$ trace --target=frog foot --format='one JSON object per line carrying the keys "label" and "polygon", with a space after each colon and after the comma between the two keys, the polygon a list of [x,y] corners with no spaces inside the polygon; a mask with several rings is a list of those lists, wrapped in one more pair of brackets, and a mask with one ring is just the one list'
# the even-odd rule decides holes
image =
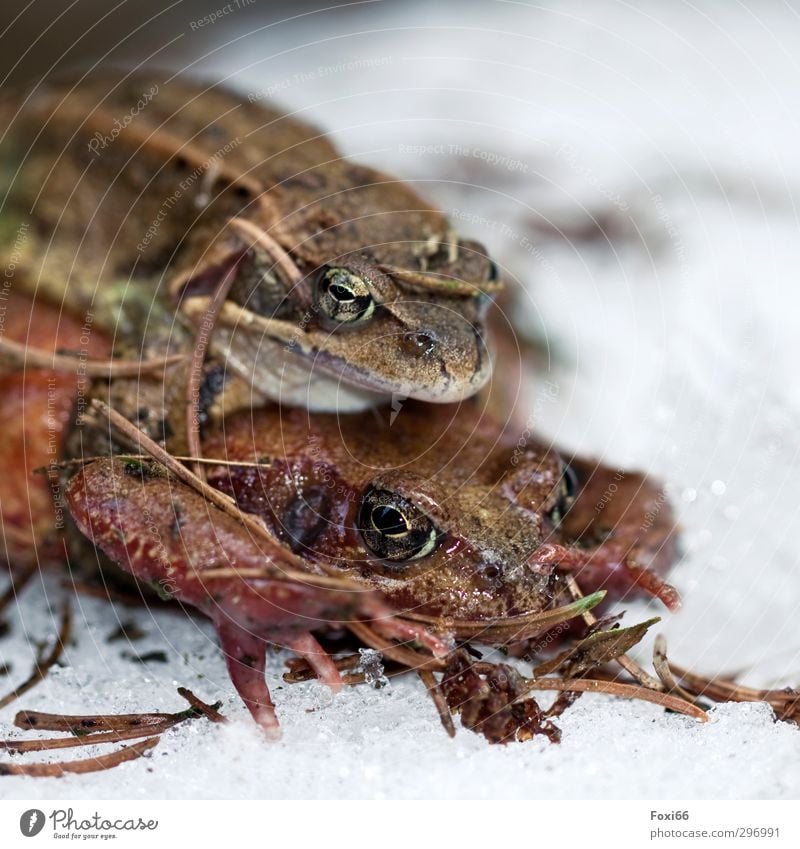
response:
{"label": "frog foot", "polygon": [[[252,633],[231,619],[214,622],[232,683],[256,722],[270,739],[279,739],[281,735],[280,726],[265,678],[268,642],[258,635]],[[340,673],[331,659],[310,632],[273,637],[271,641],[280,642],[305,659],[322,682],[338,693],[343,685]]]}

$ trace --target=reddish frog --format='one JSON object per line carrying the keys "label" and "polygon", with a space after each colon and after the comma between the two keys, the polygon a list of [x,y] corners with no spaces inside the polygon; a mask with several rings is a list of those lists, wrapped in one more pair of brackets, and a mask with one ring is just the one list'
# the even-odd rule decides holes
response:
{"label": "reddish frog", "polygon": [[[486,416],[475,401],[435,407],[408,403],[392,422],[388,411],[334,416],[272,406],[230,417],[204,441],[204,455],[219,462],[208,467],[208,482],[265,525],[278,547],[265,547],[250,531],[150,462],[110,459],[90,463],[69,481],[65,499],[80,530],[113,561],[142,581],[157,582],[175,597],[204,611],[215,623],[235,686],[259,723],[273,733],[278,725],[264,678],[267,642],[285,644],[309,658],[323,680],[337,688],[340,675],[311,634],[360,618],[370,619],[382,635],[425,642],[437,653],[450,637],[503,644],[536,636],[559,619],[541,620],[541,614],[559,607],[567,600],[563,576],[573,574],[584,591],[606,590],[617,599],[638,592],[658,597],[671,609],[679,604],[675,591],[662,580],[674,556],[672,515],[655,485],[642,475],[609,470],[595,463],[567,458],[543,442],[525,443]],[[300,568],[310,578],[286,583],[264,567],[270,559],[274,568]],[[314,583],[346,578],[346,591]]]}

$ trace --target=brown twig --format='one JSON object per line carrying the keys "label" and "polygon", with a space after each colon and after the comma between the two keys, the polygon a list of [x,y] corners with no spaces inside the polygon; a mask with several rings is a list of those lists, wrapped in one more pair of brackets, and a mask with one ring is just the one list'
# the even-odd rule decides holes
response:
{"label": "brown twig", "polygon": [[347,628],[366,645],[380,652],[385,656],[407,668],[416,670],[423,668],[441,670],[445,669],[445,659],[422,654],[391,642],[374,631],[367,623],[360,621],[354,621],[346,623]]}
{"label": "brown twig", "polygon": [[207,705],[185,688],[179,688],[177,692],[190,702],[191,707],[187,710],[171,714],[159,714],[79,716],[58,715],[33,712],[19,712],[15,718],[15,725],[20,728],[29,729],[65,731],[71,733],[73,737],[33,740],[0,740],[0,748],[18,753],[112,743],[148,736],[159,735],[182,722],[204,716],[214,722],[226,722],[225,718],[217,711],[219,704]]}
{"label": "brown twig", "polygon": [[[240,259],[236,259],[227,270],[216,288],[204,316],[197,329],[186,381],[186,433],[188,453],[201,458],[202,452],[199,431],[199,418],[200,386],[203,373],[203,366],[212,335],[221,309],[238,272]],[[205,469],[196,461],[193,466],[194,474],[205,482]]]}
{"label": "brown twig", "polygon": [[190,690],[184,687],[178,687],[177,693],[187,700],[192,707],[214,723],[227,723],[228,719],[218,712],[221,703],[218,702],[213,705],[209,705],[201,700]]}
{"label": "brown twig", "polygon": [[598,604],[606,595],[605,591],[598,591],[588,596],[584,596],[570,604],[530,614],[490,620],[447,619],[445,623],[438,617],[408,612],[403,614],[403,618],[428,624],[446,625],[446,630],[453,633],[461,639],[473,639],[494,644],[505,644],[531,638],[560,623],[576,617]]}
{"label": "brown twig", "polygon": [[[271,467],[271,462],[245,461],[240,461],[192,455],[170,455],[176,460],[189,463],[229,467],[262,469]],[[33,473],[43,474],[48,473],[55,469],[66,469],[76,466],[82,466],[97,461],[108,460],[108,455],[95,455],[63,460],[44,466],[33,468]],[[148,460],[153,458],[148,454],[131,454],[114,454],[115,459],[126,461],[131,460]]]}
{"label": "brown twig", "polygon": [[455,727],[453,721],[451,712],[446,699],[435,677],[431,671],[427,669],[417,669],[417,673],[425,686],[432,699],[440,718],[442,724],[449,737],[455,738]]}
{"label": "brown twig", "polygon": [[667,657],[667,647],[666,638],[660,634],[656,636],[653,651],[653,666],[657,673],[667,692],[671,692],[690,702],[695,702],[694,697],[677,683],[671,671]]}
{"label": "brown twig", "polygon": [[131,729],[147,729],[147,733],[151,733],[150,729],[156,729],[179,716],[187,719],[187,714],[154,713],[94,715],[68,715],[54,714],[35,711],[19,711],[15,717],[14,726],[25,730],[56,731],[69,732],[81,738],[102,731],[125,731]]}
{"label": "brown twig", "polygon": [[[299,683],[317,679],[318,675],[306,658],[298,657],[285,661],[290,670],[282,675],[283,679],[286,683]],[[358,668],[361,663],[361,657],[356,653],[343,657],[331,659],[339,672],[349,673]],[[344,683],[362,683],[365,679],[361,673],[350,676],[343,676]],[[351,680],[359,677],[361,680]]]}
{"label": "brown twig", "polygon": [[768,703],[775,711],[778,719],[800,722],[800,692],[790,688],[778,690],[761,690],[745,686],[726,678],[708,678],[692,673],[673,663],[669,663],[670,671],[678,677],[689,692],[699,697],[707,697],[717,701],[752,702],[762,701]]}
{"label": "brown twig", "polygon": [[302,281],[302,275],[288,252],[263,229],[247,219],[241,218],[231,218],[229,224],[232,228],[239,231],[239,236],[244,240],[251,239],[251,246],[260,245],[281,271],[290,285],[295,287]]}
{"label": "brown twig", "polygon": [[132,376],[158,371],[185,359],[184,355],[173,355],[141,361],[117,359],[102,360],[86,359],[79,353],[57,353],[35,348],[9,339],[0,339],[0,358],[14,365],[68,372],[75,371],[79,365],[82,374],[91,377],[103,377],[110,378]]}
{"label": "brown twig", "polygon": [[159,743],[160,737],[151,737],[129,747],[124,747],[106,755],[71,762],[20,764],[0,763],[0,776],[7,775],[23,775],[37,777],[59,777],[72,773],[82,774],[106,770],[140,757]]}
{"label": "brown twig", "polygon": [[29,690],[46,677],[49,670],[60,658],[66,644],[70,640],[71,626],[71,612],[69,604],[66,600],[62,608],[61,623],[57,637],[48,655],[44,658],[37,658],[34,669],[29,678],[0,700],[0,708],[7,706]]}
{"label": "brown twig", "polygon": [[162,725],[97,733],[84,736],[78,736],[30,740],[0,740],[0,748],[18,754],[36,751],[48,751],[57,749],[70,748],[116,743],[162,733],[176,723],[162,723]]}
{"label": "brown twig", "polygon": [[[138,443],[143,451],[162,465],[172,474],[222,511],[242,524],[256,538],[267,544],[279,559],[295,567],[294,569],[279,567],[270,562],[261,569],[245,571],[233,570],[234,575],[251,577],[255,576],[280,580],[292,580],[311,585],[334,589],[363,591],[363,586],[339,576],[319,576],[305,571],[304,561],[276,540],[256,517],[241,510],[230,498],[206,483],[120,414],[98,399],[92,399],[91,406],[125,437],[134,443]],[[211,571],[203,572],[203,578],[211,578]],[[259,573],[251,576],[250,571]]]}
{"label": "brown twig", "polygon": [[625,684],[619,682],[580,678],[573,679],[543,678],[526,682],[523,686],[523,691],[546,691],[550,690],[572,692],[587,692],[602,693],[651,702],[660,706],[698,719],[705,722],[708,718],[706,712],[692,703],[668,694],[638,685]]}

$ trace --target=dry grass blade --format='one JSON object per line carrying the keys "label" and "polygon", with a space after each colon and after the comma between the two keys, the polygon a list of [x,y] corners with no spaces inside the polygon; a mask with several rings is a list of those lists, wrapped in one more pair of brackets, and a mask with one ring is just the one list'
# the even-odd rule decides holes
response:
{"label": "dry grass blade", "polygon": [[681,687],[676,681],[671,671],[667,657],[667,646],[666,639],[663,635],[659,634],[655,640],[653,652],[653,665],[667,692],[673,693],[691,702],[694,702],[693,695]]}
{"label": "dry grass blade", "polygon": [[[203,365],[217,319],[223,304],[237,275],[239,267],[239,259],[229,267],[215,290],[204,317],[197,328],[186,384],[186,434],[189,454],[200,457],[202,453],[199,432],[200,428],[199,415],[200,386],[203,373]],[[205,482],[205,472],[201,464],[194,462],[193,467],[194,474]]]}
{"label": "dry grass blade", "polygon": [[444,630],[454,633],[458,638],[468,640],[472,639],[494,644],[503,644],[531,638],[560,623],[581,615],[601,602],[607,593],[602,590],[576,600],[570,604],[532,614],[493,620],[472,620],[448,619],[444,623],[440,618],[414,613],[403,614],[403,618],[434,625],[446,625]]}
{"label": "dry grass blade", "polygon": [[433,674],[430,670],[424,669],[418,669],[417,671],[420,678],[425,686],[433,701],[438,713],[442,724],[449,737],[455,738],[455,727],[453,721],[451,712],[446,699]]}
{"label": "dry grass blade", "polygon": [[442,670],[446,667],[443,659],[424,655],[415,651],[393,643],[377,633],[366,623],[358,621],[347,622],[347,628],[366,645],[382,653],[383,655],[409,669],[423,669]]}
{"label": "dry grass blade", "polygon": [[[616,662],[637,681],[645,687],[656,690],[662,690],[662,684],[643,669],[633,660],[625,654],[621,654],[616,658]],[[564,575],[566,584],[572,596],[575,600],[585,597],[575,579],[571,574]],[[585,623],[590,627],[598,622],[596,618],[591,612],[587,611],[582,614]]]}
{"label": "dry grass blade", "polygon": [[745,686],[726,678],[703,677],[690,672],[675,664],[670,662],[669,669],[689,692],[699,697],[707,697],[717,701],[754,702],[766,702],[773,708],[778,719],[800,722],[800,692],[793,688],[779,689],[757,689]]}
{"label": "dry grass blade", "polygon": [[73,372],[80,366],[82,374],[91,377],[104,377],[109,378],[133,376],[162,370],[185,359],[184,355],[174,355],[146,360],[96,360],[83,358],[81,354],[55,353],[37,349],[9,339],[0,339],[0,359],[18,367],[40,368],[65,372]]}
{"label": "dry grass blade", "polygon": [[0,708],[7,706],[29,690],[46,677],[49,670],[60,658],[66,644],[70,640],[71,626],[71,610],[68,602],[65,602],[62,609],[60,628],[55,641],[49,653],[43,658],[37,659],[34,669],[29,678],[0,700]]}
{"label": "dry grass blade", "polygon": [[708,718],[706,712],[692,703],[671,695],[642,686],[595,679],[576,679],[544,678],[527,682],[524,686],[525,691],[548,691],[585,692],[602,693],[650,702],[670,710],[690,716],[705,722]]}
{"label": "dry grass blade", "polygon": [[[245,570],[219,570],[217,577],[251,577],[255,576],[277,580],[292,580],[316,586],[334,589],[363,591],[363,587],[349,580],[335,576],[316,576],[305,571],[304,561],[276,540],[256,517],[239,509],[232,500],[206,483],[120,414],[98,399],[93,399],[91,405],[94,410],[108,420],[111,426],[133,443],[138,444],[145,453],[162,465],[177,478],[222,511],[242,524],[257,539],[265,543],[278,561],[292,565],[294,569],[280,567],[268,561],[262,570],[258,570],[257,575],[245,574]],[[212,576],[212,571],[205,571],[202,576],[207,579]]]}
{"label": "dry grass blade", "polygon": [[538,665],[534,670],[534,676],[539,677],[559,670],[564,678],[580,677],[590,670],[602,666],[615,660],[626,651],[641,641],[648,629],[661,619],[657,617],[626,628],[615,628],[597,631],[578,641],[552,659]]}
{"label": "dry grass blade", "polygon": [[22,775],[36,777],[60,777],[67,774],[82,774],[107,770],[126,762],[139,758],[159,743],[160,737],[150,737],[129,747],[125,747],[106,755],[71,762],[20,764],[0,763],[0,776],[7,775]]}

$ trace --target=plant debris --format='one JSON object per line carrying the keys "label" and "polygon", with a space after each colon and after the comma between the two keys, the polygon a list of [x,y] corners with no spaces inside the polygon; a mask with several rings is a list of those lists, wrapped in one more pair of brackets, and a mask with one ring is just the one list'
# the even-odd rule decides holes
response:
{"label": "plant debris", "polygon": [[0,776],[9,775],[24,775],[34,777],[60,777],[67,774],[82,774],[101,771],[113,768],[125,762],[139,758],[159,743],[160,737],[152,737],[128,747],[124,747],[106,755],[68,762],[18,764],[0,763]]}
{"label": "plant debris", "polygon": [[106,640],[110,643],[125,640],[130,642],[134,642],[142,639],[148,634],[133,621],[129,620],[120,623],[117,629],[107,636]]}
{"label": "plant debris", "polygon": [[[702,721],[707,721],[706,711],[693,697],[679,690],[673,692],[628,659],[624,653],[640,642],[657,617],[627,628],[619,628],[617,616],[604,621],[612,626],[606,629],[598,628],[602,623],[592,618],[590,633],[551,659],[540,664],[529,678],[508,664],[476,660],[467,643],[445,658],[431,658],[380,637],[364,623],[350,623],[351,631],[395,662],[394,674],[410,669],[416,670],[432,699],[448,736],[454,736],[453,716],[460,715],[462,724],[495,744],[527,740],[542,734],[552,742],[560,741],[560,731],[551,721],[569,708],[582,693],[598,693],[646,701]],[[305,661],[293,659],[287,661],[290,671],[284,675],[285,682],[294,683],[315,678],[315,673]],[[633,681],[619,680],[608,668],[609,663],[619,664],[622,673],[630,675],[627,665],[632,665],[639,676],[657,686],[647,686],[631,676]],[[557,691],[559,695],[548,710],[543,710],[531,695],[534,691]],[[340,671],[357,669],[360,658],[354,654],[333,661]],[[787,705],[798,711],[799,695],[780,691],[780,706],[788,713]],[[351,684],[364,683],[365,677],[351,674],[344,679]]]}
{"label": "plant debris", "polygon": [[679,678],[684,689],[694,696],[709,698],[716,701],[753,702],[765,702],[772,707],[778,720],[790,721],[800,725],[800,691],[794,688],[774,689],[759,689],[751,688],[724,677],[705,677],[692,673],[673,663],[669,663],[670,672]]}
{"label": "plant debris", "polygon": [[112,768],[124,762],[140,757],[156,745],[165,731],[181,723],[201,717],[218,723],[227,721],[219,712],[221,701],[209,706],[189,690],[182,687],[177,692],[190,703],[190,708],[174,713],[153,713],[106,715],[65,715],[44,713],[35,711],[20,711],[13,720],[16,727],[26,730],[65,732],[72,736],[55,738],[24,740],[0,740],[0,747],[13,754],[116,743],[143,737],[148,738],[128,747],[124,746],[109,754],[77,761],[50,763],[14,764],[0,761],[0,775],[24,775],[44,777],[58,777],[64,774],[94,772]]}
{"label": "plant debris", "polygon": [[123,651],[120,656],[135,663],[145,664],[153,662],[164,663],[168,663],[168,657],[165,651],[161,650],[154,650],[140,654],[136,654],[131,652]]}

